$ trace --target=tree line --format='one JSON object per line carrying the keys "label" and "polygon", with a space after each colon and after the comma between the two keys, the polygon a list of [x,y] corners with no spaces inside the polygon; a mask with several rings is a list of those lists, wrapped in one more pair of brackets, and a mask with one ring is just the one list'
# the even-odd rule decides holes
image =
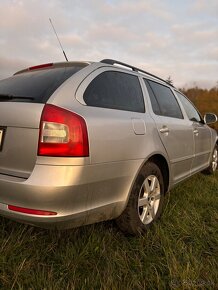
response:
{"label": "tree line", "polygon": [[[196,86],[197,87],[187,89],[183,88],[179,90],[185,94],[193,103],[200,112],[202,116],[207,112],[214,113],[218,116],[218,86],[214,87],[210,89],[203,89],[199,88]],[[215,122],[217,123],[211,125],[212,128],[215,128],[218,132],[218,122]]]}
{"label": "tree line", "polygon": [[[198,109],[202,116],[206,113],[213,113],[217,115],[218,117],[218,81],[216,85],[210,89],[203,89],[196,86],[192,88],[180,88],[179,90],[186,96],[190,99],[190,100],[195,106]],[[170,75],[166,80],[166,82],[173,86],[173,81],[171,77]],[[210,125],[210,126],[218,131],[218,121],[214,124]]]}

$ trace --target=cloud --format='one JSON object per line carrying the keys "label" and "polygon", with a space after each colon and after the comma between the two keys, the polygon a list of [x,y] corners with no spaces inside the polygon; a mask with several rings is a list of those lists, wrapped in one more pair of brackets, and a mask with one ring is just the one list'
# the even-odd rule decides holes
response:
{"label": "cloud", "polygon": [[211,1],[205,0],[195,0],[190,6],[190,11],[194,13],[199,13],[199,14],[203,13],[204,15],[207,14],[211,16],[213,16],[218,17],[218,1],[216,0],[209,0]]}
{"label": "cloud", "polygon": [[218,27],[218,26],[210,26],[210,23],[205,22],[207,21],[203,21],[200,23],[178,24],[172,26],[172,31],[178,40],[182,42],[186,41],[187,48],[189,44],[197,46],[200,44],[203,46],[212,42],[217,45]]}
{"label": "cloud", "polygon": [[23,67],[35,64],[65,60],[49,21],[51,17],[69,60],[86,60],[97,61],[104,58],[114,58],[143,68],[166,78],[171,74],[176,85],[180,85],[199,80],[205,85],[209,86],[217,81],[218,65],[217,61],[218,51],[218,17],[214,17],[217,10],[217,1],[211,0],[210,5],[204,0],[192,2],[185,1],[155,0],[151,1],[137,0],[67,0],[63,1],[59,0],[1,0],[0,21],[0,78],[4,77]]}
{"label": "cloud", "polygon": [[0,79],[6,78],[7,77],[11,75],[17,71],[23,69],[24,67],[28,67],[32,64],[31,63],[23,59],[13,58],[9,58],[1,57],[0,55]]}

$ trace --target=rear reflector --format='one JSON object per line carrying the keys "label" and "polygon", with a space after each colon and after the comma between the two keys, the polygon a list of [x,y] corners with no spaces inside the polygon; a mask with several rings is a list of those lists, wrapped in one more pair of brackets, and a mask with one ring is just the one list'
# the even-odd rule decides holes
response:
{"label": "rear reflector", "polygon": [[27,208],[19,207],[11,205],[8,205],[8,209],[14,211],[28,214],[39,215],[45,216],[58,215],[56,214],[58,213],[49,211],[41,210],[31,209]]}
{"label": "rear reflector", "polygon": [[50,104],[46,104],[43,110],[41,118],[38,151],[38,156],[48,156],[77,157],[85,157],[89,156],[89,149],[87,129],[85,121],[82,117],[72,112],[67,110]]}
{"label": "rear reflector", "polygon": [[41,69],[53,66],[53,63],[46,63],[48,64],[43,64],[35,66],[30,67],[27,69],[31,70],[34,70]]}

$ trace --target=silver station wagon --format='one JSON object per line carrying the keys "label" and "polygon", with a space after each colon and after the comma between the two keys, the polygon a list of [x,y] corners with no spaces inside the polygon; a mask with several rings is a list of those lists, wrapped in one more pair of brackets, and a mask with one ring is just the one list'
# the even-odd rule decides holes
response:
{"label": "silver station wagon", "polygon": [[206,125],[217,121],[217,117],[209,112],[202,118],[194,106],[182,93],[160,78],[138,68],[110,59],[106,59],[99,62],[71,62],[43,64],[25,69],[6,79],[0,81],[0,215],[22,222],[46,228],[69,228],[111,219],[116,219],[118,226],[126,233],[135,234],[144,232],[160,215],[163,208],[164,196],[174,185],[198,172],[214,173],[217,167],[217,149],[218,141],[217,132]]}

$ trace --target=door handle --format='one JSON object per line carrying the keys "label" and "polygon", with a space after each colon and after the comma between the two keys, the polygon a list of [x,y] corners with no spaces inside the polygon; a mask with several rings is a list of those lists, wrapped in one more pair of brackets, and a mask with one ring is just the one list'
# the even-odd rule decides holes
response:
{"label": "door handle", "polygon": [[169,133],[169,128],[167,126],[163,126],[159,131],[162,133]]}
{"label": "door handle", "polygon": [[199,132],[197,129],[194,129],[193,131],[196,136],[198,136]]}

